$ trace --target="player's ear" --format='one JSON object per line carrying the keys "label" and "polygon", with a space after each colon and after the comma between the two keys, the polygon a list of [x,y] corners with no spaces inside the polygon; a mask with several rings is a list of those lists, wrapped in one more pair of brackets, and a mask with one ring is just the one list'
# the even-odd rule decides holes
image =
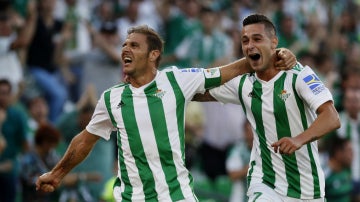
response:
{"label": "player's ear", "polygon": [[271,47],[272,49],[276,49],[278,45],[278,37],[274,36],[273,36],[271,40]]}
{"label": "player's ear", "polygon": [[157,59],[160,55],[160,51],[158,50],[152,50],[150,53],[149,58],[151,62],[153,62],[157,60]]}

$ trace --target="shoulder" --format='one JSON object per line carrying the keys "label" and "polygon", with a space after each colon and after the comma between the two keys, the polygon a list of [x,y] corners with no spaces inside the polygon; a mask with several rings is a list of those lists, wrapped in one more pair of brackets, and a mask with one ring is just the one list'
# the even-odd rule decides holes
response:
{"label": "shoulder", "polygon": [[299,74],[304,71],[308,68],[310,69],[310,67],[302,65],[301,63],[297,62],[297,63],[293,68],[288,71],[289,72],[295,74]]}
{"label": "shoulder", "polygon": [[202,72],[205,70],[202,68],[194,68],[196,67],[188,68],[179,68],[175,66],[170,66],[168,67],[167,67],[161,70],[161,72],[166,72],[164,73],[170,72],[174,72],[176,74],[182,74],[195,73]]}
{"label": "shoulder", "polygon": [[10,106],[7,110],[7,115],[11,117],[19,117],[17,118],[21,117],[26,118],[27,116],[26,112],[22,109],[15,105]]}
{"label": "shoulder", "polygon": [[104,91],[104,93],[118,89],[124,88],[125,87],[129,85],[129,83],[123,82],[120,83],[115,85],[111,87]]}

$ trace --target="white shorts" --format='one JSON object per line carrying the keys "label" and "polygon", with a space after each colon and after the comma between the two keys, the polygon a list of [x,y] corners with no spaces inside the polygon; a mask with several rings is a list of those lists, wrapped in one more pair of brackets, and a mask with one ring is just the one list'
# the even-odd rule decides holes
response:
{"label": "white shorts", "polygon": [[293,198],[286,196],[281,195],[275,191],[275,190],[264,184],[256,184],[251,187],[250,187],[247,194],[249,198],[248,202],[324,202],[325,200],[324,198],[312,199],[299,199]]}

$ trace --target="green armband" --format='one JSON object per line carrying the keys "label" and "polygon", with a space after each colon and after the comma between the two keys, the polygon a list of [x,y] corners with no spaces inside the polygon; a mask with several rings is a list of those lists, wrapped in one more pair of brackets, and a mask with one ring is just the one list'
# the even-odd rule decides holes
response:
{"label": "green armband", "polygon": [[205,89],[209,89],[211,88],[220,86],[221,82],[221,76],[220,69],[218,68],[211,68],[209,69],[204,69],[205,85]]}

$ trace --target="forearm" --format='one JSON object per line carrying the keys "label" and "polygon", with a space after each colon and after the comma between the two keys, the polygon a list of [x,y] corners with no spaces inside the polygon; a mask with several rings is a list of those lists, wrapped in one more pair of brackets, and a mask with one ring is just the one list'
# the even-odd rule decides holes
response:
{"label": "forearm", "polygon": [[96,140],[99,138],[95,137],[91,137],[91,136],[95,136],[90,134],[84,130],[81,133],[74,137],[69,146],[63,157],[56,166],[52,169],[51,173],[61,179],[67,174],[76,166],[84,160],[90,152],[96,142]]}
{"label": "forearm", "polygon": [[337,111],[336,110],[332,105],[333,104],[329,102],[326,107],[327,109],[322,111],[318,116],[316,119],[309,128],[295,138],[297,139],[304,145],[311,142],[319,139],[328,134],[334,130],[339,128],[340,127],[340,123]]}
{"label": "forearm", "polygon": [[243,58],[236,60],[236,61],[226,65],[224,65],[220,67],[221,75],[221,84],[223,84],[226,82],[239,75],[251,72],[252,70],[249,64],[245,58]]}

